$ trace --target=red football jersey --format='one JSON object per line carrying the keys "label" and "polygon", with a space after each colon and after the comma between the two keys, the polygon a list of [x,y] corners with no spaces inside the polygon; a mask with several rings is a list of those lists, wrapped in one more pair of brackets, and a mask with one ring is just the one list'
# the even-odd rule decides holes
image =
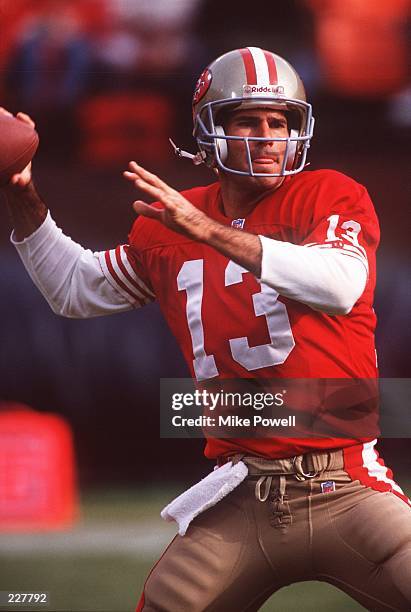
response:
{"label": "red football jersey", "polygon": [[[368,281],[364,292],[348,316],[333,316],[315,310],[299,302],[279,296],[275,290],[258,282],[253,275],[206,244],[194,241],[170,230],[153,220],[141,217],[136,220],[129,237],[130,244],[107,252],[105,273],[118,290],[137,306],[152,300],[154,294],[194,376],[199,380],[214,378],[373,378],[377,376],[374,336],[376,319],[372,306],[375,283],[375,253],[379,240],[378,221],[371,201],[365,188],[343,174],[329,170],[303,172],[287,178],[279,189],[263,197],[245,220],[234,220],[223,215],[219,183],[184,191],[183,195],[212,218],[225,225],[237,227],[245,231],[300,245],[340,249],[345,256],[361,259],[368,271]],[[359,441],[336,438],[314,438],[300,439],[280,438],[254,439],[209,439],[205,452],[208,457],[244,452],[269,457],[289,457],[313,450],[351,446]]]}

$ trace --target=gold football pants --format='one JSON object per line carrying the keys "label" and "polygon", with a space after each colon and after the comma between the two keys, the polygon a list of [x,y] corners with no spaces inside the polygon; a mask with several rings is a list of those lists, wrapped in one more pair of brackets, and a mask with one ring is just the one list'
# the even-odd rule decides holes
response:
{"label": "gold football pants", "polygon": [[372,612],[411,611],[411,508],[393,493],[376,491],[352,480],[342,468],[342,452],[316,454],[316,476],[312,477],[315,472],[290,460],[267,460],[247,457],[243,459],[249,466],[249,476],[227,497],[195,519],[184,537],[176,536],[149,575],[137,611],[147,612],[254,612],[277,590],[292,583],[310,580],[324,581],[336,586]]}

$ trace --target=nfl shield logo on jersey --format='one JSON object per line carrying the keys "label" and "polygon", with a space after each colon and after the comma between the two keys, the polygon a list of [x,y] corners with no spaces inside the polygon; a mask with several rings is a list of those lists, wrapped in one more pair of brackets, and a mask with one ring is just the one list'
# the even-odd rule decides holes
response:
{"label": "nfl shield logo on jersey", "polygon": [[333,481],[326,481],[321,483],[321,487],[322,493],[327,493],[334,492],[335,490],[335,482]]}
{"label": "nfl shield logo on jersey", "polygon": [[241,218],[239,219],[234,219],[231,224],[232,227],[238,229],[243,229],[245,221],[245,219],[241,219]]}

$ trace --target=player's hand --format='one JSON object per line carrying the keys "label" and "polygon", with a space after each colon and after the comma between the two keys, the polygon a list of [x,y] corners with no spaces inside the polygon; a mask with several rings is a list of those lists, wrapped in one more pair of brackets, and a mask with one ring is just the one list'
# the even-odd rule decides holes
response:
{"label": "player's hand", "polygon": [[[8,185],[18,190],[26,188],[31,181],[32,177],[31,167],[33,167],[31,161],[21,172],[12,176]],[[17,119],[24,122],[34,128],[35,124],[31,117],[25,113],[19,112],[16,116]],[[8,115],[13,115],[3,107],[0,107],[0,113]]]}
{"label": "player's hand", "polygon": [[145,192],[163,205],[163,209],[148,204],[142,200],[136,200],[133,204],[133,208],[137,214],[157,220],[167,227],[196,240],[205,240],[208,228],[213,222],[210,218],[197,208],[176,190],[172,188],[154,174],[149,172],[132,160],[129,164],[130,171],[125,171],[124,176],[135,184],[137,188]]}

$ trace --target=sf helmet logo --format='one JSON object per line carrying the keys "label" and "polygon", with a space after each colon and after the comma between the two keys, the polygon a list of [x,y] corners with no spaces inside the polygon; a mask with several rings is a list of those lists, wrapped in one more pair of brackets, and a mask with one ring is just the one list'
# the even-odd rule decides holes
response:
{"label": "sf helmet logo", "polygon": [[252,85],[245,84],[243,87],[243,96],[251,96],[260,94],[283,95],[284,95],[284,87],[280,85]]}
{"label": "sf helmet logo", "polygon": [[204,96],[207,92],[209,88],[211,83],[212,77],[211,71],[209,69],[205,69],[200,76],[196,84],[196,85],[193,97],[193,106],[197,104]]}

